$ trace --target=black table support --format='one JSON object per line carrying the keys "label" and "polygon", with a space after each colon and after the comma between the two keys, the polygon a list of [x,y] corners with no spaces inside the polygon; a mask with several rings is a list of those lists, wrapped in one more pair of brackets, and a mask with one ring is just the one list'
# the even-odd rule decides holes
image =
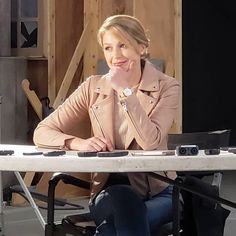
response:
{"label": "black table support", "polygon": [[[192,186],[186,184],[182,178],[185,178],[183,177],[178,177],[174,180],[171,179],[167,177],[154,172],[150,172],[149,175],[157,179],[172,185],[174,186],[173,191],[173,196],[175,191],[175,197],[173,197],[173,200],[176,201],[176,197],[180,191],[181,189],[189,192],[219,204],[227,205],[228,206],[236,209],[236,203],[220,197],[216,195],[208,193],[203,190],[199,189],[196,189]],[[173,210],[174,217],[173,224],[173,236],[179,236],[180,227],[179,210],[177,206],[179,204],[175,202]]]}

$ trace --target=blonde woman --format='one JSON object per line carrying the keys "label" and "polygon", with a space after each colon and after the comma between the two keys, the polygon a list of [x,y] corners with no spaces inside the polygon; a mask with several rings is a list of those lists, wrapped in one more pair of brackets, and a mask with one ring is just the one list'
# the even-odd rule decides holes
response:
{"label": "blonde woman", "polygon": [[[57,109],[49,116],[39,124],[34,133],[35,145],[73,150],[94,151],[111,151],[115,149],[124,149],[129,150],[133,149],[150,150],[158,149],[162,150],[167,149],[167,135],[175,116],[178,104],[179,90],[179,85],[177,81],[157,70],[146,58],[149,40],[141,23],[137,18],[126,15],[114,15],[106,19],[98,31],[98,41],[102,48],[109,69],[108,73],[102,76],[98,75],[92,75]],[[96,235],[103,236],[148,236],[162,225],[172,219],[172,186],[153,178],[146,173],[126,173],[122,174],[94,173],[92,180],[90,210],[97,226]],[[82,139],[79,133],[75,136],[67,132],[80,123],[80,121],[89,117],[92,126],[93,136],[87,139]],[[170,178],[175,178],[175,172],[162,172]]]}

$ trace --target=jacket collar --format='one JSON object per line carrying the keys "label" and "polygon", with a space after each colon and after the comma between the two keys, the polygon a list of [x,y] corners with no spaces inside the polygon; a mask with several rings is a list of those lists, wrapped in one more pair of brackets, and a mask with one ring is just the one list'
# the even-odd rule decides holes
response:
{"label": "jacket collar", "polygon": [[108,81],[104,78],[102,78],[102,75],[101,77],[98,81],[95,87],[95,91],[94,92],[101,94],[106,95],[108,96],[113,94],[114,91],[113,90],[111,86],[109,81]]}
{"label": "jacket collar", "polygon": [[146,60],[145,66],[143,72],[141,82],[139,88],[139,90],[150,92],[158,91],[159,89],[159,84],[157,79],[158,77],[159,79],[161,71],[160,73],[150,62]]}

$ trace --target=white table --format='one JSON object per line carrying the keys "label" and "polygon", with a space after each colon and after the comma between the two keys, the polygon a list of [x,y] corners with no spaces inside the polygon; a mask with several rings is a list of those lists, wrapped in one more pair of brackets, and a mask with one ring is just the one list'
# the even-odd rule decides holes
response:
{"label": "white table", "polygon": [[[30,203],[39,219],[42,226],[45,227],[45,222],[26,186],[19,172],[31,172],[29,171],[38,172],[144,172],[167,171],[195,171],[236,170],[236,154],[226,152],[222,152],[218,155],[206,156],[201,150],[197,156],[173,156],[175,155],[167,156],[134,156],[130,154],[128,156],[120,157],[86,157],[82,158],[77,156],[77,152],[69,151],[64,156],[52,157],[46,157],[42,155],[32,156],[24,156],[22,152],[47,151],[51,151],[53,150],[39,149],[34,146],[14,145],[6,145],[0,144],[0,150],[14,150],[14,154],[10,156],[0,156],[0,171],[14,171],[15,174],[19,182],[26,194]],[[2,204],[1,205],[0,212],[1,216],[3,213]],[[4,224],[2,215],[2,235],[3,233],[3,228]],[[2,192],[1,190],[0,198],[1,204],[2,202]],[[1,177],[0,179],[0,188],[1,186]]]}
{"label": "white table", "polygon": [[165,171],[169,170],[180,171],[195,171],[232,170],[236,170],[236,154],[225,152],[223,152],[219,155],[206,156],[202,151],[196,156],[133,156],[130,154],[124,157],[88,157],[84,158],[78,157],[76,152],[70,151],[64,156],[52,157],[46,157],[42,155],[36,156],[24,156],[22,152],[31,152],[40,150],[34,146],[12,145],[0,145],[0,150],[12,149],[16,152],[10,156],[0,156],[0,171],[17,171],[22,172],[26,171],[49,172],[142,172]]}

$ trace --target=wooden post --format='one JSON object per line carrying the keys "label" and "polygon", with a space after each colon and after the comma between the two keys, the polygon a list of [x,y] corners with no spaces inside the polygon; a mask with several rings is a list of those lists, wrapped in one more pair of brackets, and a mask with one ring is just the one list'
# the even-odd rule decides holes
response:
{"label": "wooden post", "polygon": [[[2,115],[2,98],[3,98],[0,94],[0,128],[2,123],[2,117],[1,119]],[[1,142],[2,138],[1,135],[2,137],[2,132],[0,130],[0,144]],[[0,182],[0,184],[1,184],[1,183]]]}
{"label": "wooden post", "polygon": [[[27,101],[21,87],[21,81],[26,77],[26,73],[27,65],[26,59],[18,57],[0,57],[0,92],[1,96],[0,121],[0,143],[23,144],[27,144]],[[16,197],[18,204],[26,201],[18,196],[13,196],[13,202]],[[14,175],[13,171],[11,175]],[[14,176],[8,176],[9,178]],[[33,174],[31,177],[33,178]]]}
{"label": "wooden post", "polygon": [[48,27],[49,31],[48,36],[48,96],[51,102],[55,102],[54,101],[56,97],[56,66],[55,59],[56,61],[55,48],[55,4],[55,0],[49,0],[48,3],[47,7],[48,9],[48,19],[47,17],[48,23]]}
{"label": "wooden post", "polygon": [[84,53],[84,78],[86,78],[89,76],[97,73],[98,50],[97,33],[97,32],[99,25],[99,15],[98,15],[100,8],[101,1],[97,0],[88,0],[84,1],[84,24],[85,26],[88,22],[92,22],[90,24],[89,41],[87,42],[86,49]]}
{"label": "wooden post", "polygon": [[174,1],[175,19],[175,33],[174,31],[175,38],[174,43],[175,41],[175,57],[174,62],[175,62],[174,66],[175,74],[175,78],[179,81],[180,85],[180,90],[179,108],[177,114],[176,123],[176,127],[173,131],[175,132],[173,133],[181,133],[182,131],[182,0],[176,0]]}
{"label": "wooden post", "polygon": [[1,116],[0,132],[2,132],[1,139],[1,143],[25,144],[27,140],[27,101],[21,87],[21,82],[26,76],[26,66],[27,64],[26,59],[17,57],[0,57],[0,94],[2,97],[1,105],[2,109]]}
{"label": "wooden post", "polygon": [[1,0],[0,7],[0,56],[10,56],[11,54],[11,48],[10,41],[11,43],[10,35],[11,15],[11,1],[9,0]]}

